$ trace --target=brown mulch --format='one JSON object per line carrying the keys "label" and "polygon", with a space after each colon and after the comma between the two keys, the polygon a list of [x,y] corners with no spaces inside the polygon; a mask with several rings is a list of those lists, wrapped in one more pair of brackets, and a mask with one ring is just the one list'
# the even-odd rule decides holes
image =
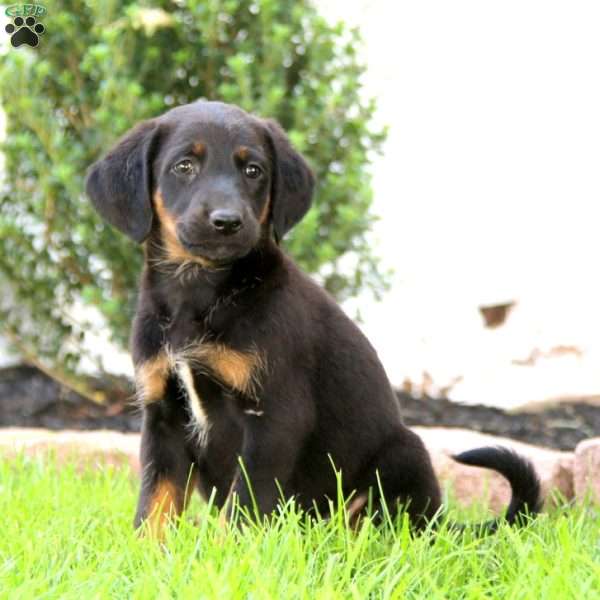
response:
{"label": "brown mulch", "polygon": [[[125,379],[108,381],[98,380],[97,385],[111,400],[101,406],[63,387],[34,367],[22,365],[0,369],[0,427],[41,427],[54,430],[67,429],[89,430],[96,429],[109,429],[126,432],[140,430],[140,414],[132,402],[133,385]],[[522,441],[532,444],[560,450],[573,450],[579,441],[600,435],[600,406],[583,402],[565,402],[534,411],[508,412],[501,409],[480,405],[461,405],[442,398],[415,398],[403,392],[397,391],[405,422],[412,427],[416,425],[455,428],[465,428]]]}

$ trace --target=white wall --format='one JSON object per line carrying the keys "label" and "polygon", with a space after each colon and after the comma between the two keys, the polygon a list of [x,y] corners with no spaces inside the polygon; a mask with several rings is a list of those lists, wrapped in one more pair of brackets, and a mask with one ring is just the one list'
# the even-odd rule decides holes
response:
{"label": "white wall", "polygon": [[[511,404],[572,394],[600,394],[600,287],[598,282],[600,173],[600,4],[596,2],[420,0],[412,2],[327,0],[317,3],[329,18],[359,25],[366,40],[363,55],[368,67],[366,92],[378,99],[380,121],[390,125],[389,142],[375,170],[375,209],[382,219],[376,231],[382,257],[396,270],[392,291],[381,305],[364,308],[365,329],[377,347],[392,379],[399,383],[406,377],[419,382],[425,369],[440,386],[461,375],[465,379],[452,394],[462,400]],[[484,331],[476,305],[507,299],[520,302],[502,330]],[[576,345],[584,352],[540,361],[535,368],[516,367],[511,360],[524,358],[536,347],[545,352],[558,345]]]}

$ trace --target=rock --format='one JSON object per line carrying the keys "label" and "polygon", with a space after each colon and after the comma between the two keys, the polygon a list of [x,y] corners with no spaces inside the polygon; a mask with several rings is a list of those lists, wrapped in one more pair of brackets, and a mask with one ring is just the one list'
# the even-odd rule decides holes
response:
{"label": "rock", "polygon": [[575,495],[578,500],[591,499],[596,503],[600,504],[600,437],[595,437],[584,441],[578,444],[575,450],[574,467],[574,485]]}
{"label": "rock", "polygon": [[66,430],[57,432],[44,429],[26,428],[8,428],[0,430],[0,452],[5,456],[23,452],[27,456],[34,456],[41,453],[52,452],[59,463],[70,460],[81,466],[92,464],[110,464],[116,466],[127,465],[135,471],[139,472],[139,461],[138,457],[140,438],[139,434],[127,433],[120,433],[106,430],[80,431]]}
{"label": "rock", "polygon": [[[583,492],[590,482],[598,500],[600,497],[600,438],[581,443],[578,447],[575,460],[572,453],[562,452],[536,447],[509,439],[491,436],[464,429],[454,429],[415,427],[414,431],[423,439],[432,457],[434,467],[444,486],[452,488],[453,497],[462,505],[486,502],[494,512],[502,512],[509,502],[510,490],[508,483],[499,475],[488,470],[470,467],[457,463],[451,459],[451,455],[473,448],[492,445],[501,445],[513,448],[532,461],[540,478],[546,505],[552,505],[554,492],[559,492],[567,501],[576,496],[583,497]],[[59,462],[74,460],[80,465],[97,464],[128,465],[134,472],[139,473],[138,453],[140,440],[139,434],[114,432],[105,430],[87,431],[73,431],[69,430],[57,432],[41,429],[9,428],[0,430],[0,452],[5,455],[21,452],[31,456],[51,450]],[[573,468],[574,461],[578,475],[574,488]]]}
{"label": "rock", "polygon": [[510,487],[505,479],[498,474],[488,470],[466,466],[452,460],[451,455],[479,447],[500,445],[512,448],[531,460],[539,476],[546,507],[550,506],[560,499],[556,493],[568,500],[574,498],[573,471],[573,454],[546,449],[505,438],[496,437],[464,429],[453,429],[416,427],[412,429],[423,439],[431,455],[435,470],[443,485],[451,488],[453,497],[463,506],[478,502],[486,502],[494,512],[500,513],[505,509],[510,499]]}

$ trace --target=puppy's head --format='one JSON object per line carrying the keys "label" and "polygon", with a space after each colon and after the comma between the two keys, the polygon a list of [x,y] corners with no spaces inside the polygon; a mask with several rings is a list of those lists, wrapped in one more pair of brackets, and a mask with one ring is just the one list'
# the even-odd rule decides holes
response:
{"label": "puppy's head", "polygon": [[236,107],[216,102],[201,101],[173,109],[160,117],[140,124],[125,135],[106,156],[90,167],[86,182],[86,191],[96,209],[104,219],[140,244],[150,236],[156,236],[171,261],[192,260],[207,266],[230,263],[247,254],[265,236],[272,232],[277,241],[302,218],[310,206],[314,184],[313,176],[303,157],[293,149],[283,131],[275,122],[254,117]]}

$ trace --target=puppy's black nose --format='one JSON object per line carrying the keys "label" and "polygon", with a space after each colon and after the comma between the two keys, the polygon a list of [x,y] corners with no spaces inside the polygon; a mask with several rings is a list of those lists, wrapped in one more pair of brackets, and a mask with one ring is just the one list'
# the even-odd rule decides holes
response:
{"label": "puppy's black nose", "polygon": [[238,232],[242,227],[241,215],[237,211],[224,209],[217,209],[210,214],[209,220],[213,228],[224,235],[228,235]]}

